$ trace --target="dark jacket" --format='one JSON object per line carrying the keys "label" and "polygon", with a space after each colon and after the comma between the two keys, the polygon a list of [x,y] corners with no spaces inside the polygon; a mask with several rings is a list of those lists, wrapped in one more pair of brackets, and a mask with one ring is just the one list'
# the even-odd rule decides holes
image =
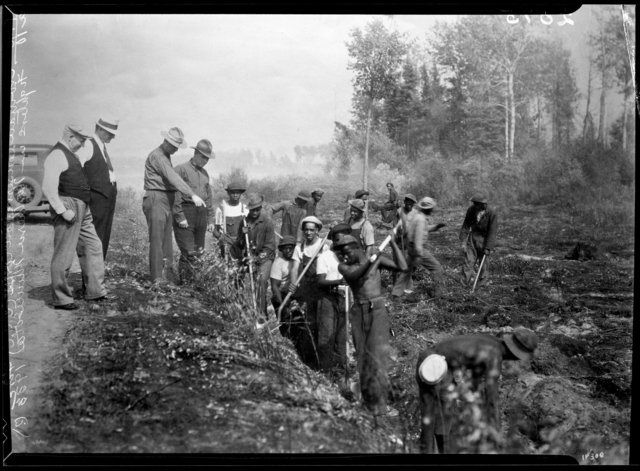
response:
{"label": "dark jacket", "polygon": [[483,249],[487,249],[492,250],[496,244],[496,235],[498,224],[498,217],[488,206],[484,214],[481,219],[477,222],[477,210],[474,205],[468,208],[459,236],[461,242],[465,241],[471,231],[473,238],[477,240],[480,238],[484,240]]}
{"label": "dark jacket", "polygon": [[[249,229],[248,234],[251,254],[257,256],[263,251],[266,255],[265,260],[273,260],[275,257],[276,248],[274,224],[265,214],[261,212],[253,227]],[[245,256],[245,246],[246,248],[245,235],[243,232],[244,223],[241,223],[237,235],[235,246],[237,253],[239,259]]]}

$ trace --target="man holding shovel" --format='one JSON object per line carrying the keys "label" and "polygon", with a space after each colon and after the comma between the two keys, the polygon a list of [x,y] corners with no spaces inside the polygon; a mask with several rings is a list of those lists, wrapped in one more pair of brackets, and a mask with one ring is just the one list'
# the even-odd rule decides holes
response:
{"label": "man holding shovel", "polygon": [[[344,235],[334,242],[333,248],[344,257],[344,262],[339,264],[338,270],[353,292],[354,302],[350,310],[350,320],[355,348],[361,391],[365,404],[375,415],[387,414],[386,402],[389,389],[387,366],[390,350],[389,340],[390,330],[389,321],[381,286],[381,268],[393,271],[403,271],[408,269],[404,256],[393,239],[396,234],[392,231],[380,248],[375,250],[371,257],[367,257],[354,237],[350,235]],[[381,251],[390,241],[397,263],[381,255]]]}
{"label": "man holding shovel", "polygon": [[[245,252],[247,256],[247,263],[251,272],[252,268],[251,264],[255,264],[258,274],[256,278],[256,293],[252,293],[256,298],[258,312],[266,315],[266,297],[272,264],[275,257],[276,246],[273,222],[261,212],[264,198],[260,196],[250,197],[247,207],[249,213],[243,225],[239,228],[236,240],[231,252],[233,257],[239,260],[243,260]],[[249,244],[247,248],[247,239]]]}
{"label": "man holding shovel", "polygon": [[481,266],[477,278],[477,286],[482,286],[487,284],[489,276],[488,263],[488,256],[495,246],[498,223],[497,215],[492,210],[487,208],[487,197],[482,194],[476,194],[470,201],[474,204],[468,208],[460,233],[459,237],[464,255],[464,260],[462,266],[462,284],[468,288],[473,282],[475,264],[480,262]]}
{"label": "man holding shovel", "polygon": [[216,209],[215,218],[215,224],[213,232],[213,236],[219,240],[221,255],[226,258],[228,251],[225,245],[229,246],[234,244],[240,227],[243,225],[243,221],[249,212],[245,205],[240,200],[241,196],[246,190],[242,185],[236,182],[231,182],[225,190],[228,195],[228,201],[223,200],[221,206]]}

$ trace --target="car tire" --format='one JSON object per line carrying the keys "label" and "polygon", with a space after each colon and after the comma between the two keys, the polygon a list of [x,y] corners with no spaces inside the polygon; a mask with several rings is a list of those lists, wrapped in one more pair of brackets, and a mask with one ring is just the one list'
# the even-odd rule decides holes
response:
{"label": "car tire", "polygon": [[42,200],[43,193],[40,184],[33,178],[25,176],[14,187],[12,191],[13,197],[10,202],[11,206],[15,209],[21,206],[25,207],[28,206],[38,206]]}

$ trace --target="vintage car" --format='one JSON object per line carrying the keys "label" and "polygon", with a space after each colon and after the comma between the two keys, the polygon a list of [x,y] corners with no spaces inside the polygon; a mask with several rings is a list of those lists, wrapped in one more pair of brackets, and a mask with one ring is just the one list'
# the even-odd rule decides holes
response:
{"label": "vintage car", "polygon": [[28,144],[14,146],[14,150],[10,149],[10,155],[13,155],[12,173],[8,187],[12,194],[9,203],[8,211],[19,212],[26,214],[37,212],[49,212],[49,205],[42,191],[42,187],[44,172],[44,161],[52,149],[52,145]]}

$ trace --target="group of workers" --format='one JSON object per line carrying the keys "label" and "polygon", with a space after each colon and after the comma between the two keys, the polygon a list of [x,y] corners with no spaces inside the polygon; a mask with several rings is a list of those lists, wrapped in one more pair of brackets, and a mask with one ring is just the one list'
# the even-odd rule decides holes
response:
{"label": "group of workers", "polygon": [[[430,221],[437,202],[432,198],[405,194],[401,208],[393,184],[389,182],[390,199],[383,208],[383,220],[394,224],[387,240],[393,250],[391,259],[375,247],[374,231],[365,207],[370,192],[360,189],[344,212],[343,221],[334,224],[324,238],[319,237],[324,225],[315,213],[325,191],[319,188],[299,192],[292,202],[286,201],[267,208],[263,197],[252,195],[246,204],[240,200],[246,188],[234,181],[225,188],[229,198],[214,209],[209,177],[204,167],[215,155],[207,138],[197,142],[192,159],[174,168],[170,157],[180,148],[187,148],[183,132],[177,126],[161,133],[165,140],[148,155],[145,165],[143,209],[148,225],[150,275],[154,286],[174,286],[172,235],[180,249],[179,284],[195,277],[200,266],[207,230],[218,240],[222,256],[255,268],[256,287],[255,310],[268,319],[267,294],[271,287],[271,302],[280,322],[280,332],[291,339],[305,364],[337,376],[347,375],[347,320],[351,327],[363,403],[376,415],[388,414],[387,398],[390,386],[388,376],[390,324],[381,283],[382,269],[399,274],[391,292],[393,300],[413,291],[412,277],[416,269],[424,266],[433,276],[433,297],[443,296],[443,268],[428,247],[428,234],[446,225]],[[57,309],[78,309],[66,280],[76,250],[82,270],[84,298],[98,301],[111,299],[103,276],[116,196],[115,174],[105,145],[117,134],[118,120],[109,116],[98,119],[93,136],[76,124],[66,124],[62,138],[46,159],[43,189],[51,204],[54,229],[54,253],[51,268],[53,303]],[[500,338],[482,335],[449,338],[420,354],[416,371],[422,411],[422,441],[425,452],[446,451],[446,438],[455,410],[443,400],[444,393],[455,380],[454,372],[463,368],[471,371],[476,388],[484,377],[489,415],[493,424],[499,426],[497,383],[503,359],[530,359],[538,344],[534,333],[521,328]],[[474,278],[475,265],[480,262],[476,282],[480,287],[488,282],[488,256],[495,246],[497,215],[488,207],[485,195],[475,195],[464,219],[459,237],[464,256],[461,282],[468,287]],[[283,221],[278,235],[272,219],[281,211]],[[87,138],[92,145],[82,153]]]}

